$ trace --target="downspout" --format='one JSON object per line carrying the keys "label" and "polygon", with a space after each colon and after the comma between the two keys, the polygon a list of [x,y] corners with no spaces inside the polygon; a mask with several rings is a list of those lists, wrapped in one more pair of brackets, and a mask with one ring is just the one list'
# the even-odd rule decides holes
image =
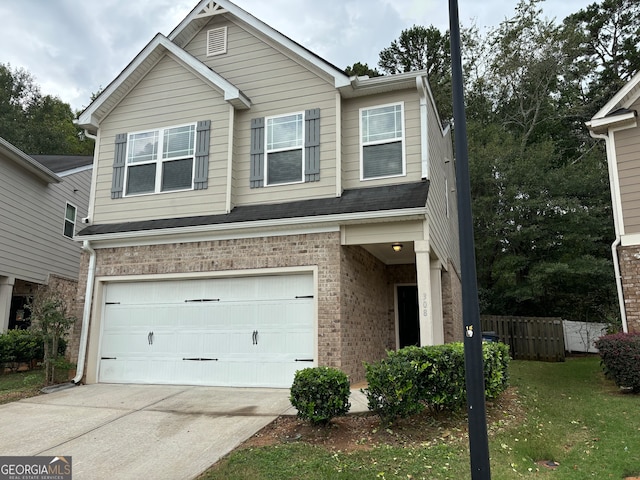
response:
{"label": "downspout", "polygon": [[421,164],[422,166],[421,175],[423,179],[430,179],[428,132],[428,107],[427,103],[428,95],[427,79],[423,76],[418,76],[416,79],[417,88],[419,97],[420,111],[420,125],[421,147]]}
{"label": "downspout", "polygon": [[623,332],[627,333],[628,329],[626,309],[624,301],[622,280],[619,261],[618,248],[621,244],[620,226],[622,219],[619,218],[618,197],[617,176],[613,169],[613,165],[611,161],[612,157],[615,153],[611,147],[611,140],[608,133],[600,134],[590,131],[590,135],[594,138],[605,140],[607,154],[609,175],[611,184],[611,192],[614,226],[616,237],[614,241],[611,245],[612,256],[617,290],[618,300],[621,317]]}
{"label": "downspout", "polygon": [[72,381],[75,385],[81,381],[84,374],[88,336],[90,316],[92,304],[93,289],[95,277],[96,251],[91,246],[89,240],[84,240],[82,249],[90,254],[87,276],[87,283],[85,293],[85,298],[82,321],[79,350],[76,374]]}

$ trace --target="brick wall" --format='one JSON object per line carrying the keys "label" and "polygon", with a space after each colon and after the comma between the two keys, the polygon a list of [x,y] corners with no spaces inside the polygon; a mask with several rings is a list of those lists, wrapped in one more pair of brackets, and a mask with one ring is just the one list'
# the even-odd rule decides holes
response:
{"label": "brick wall", "polygon": [[444,338],[445,342],[463,341],[463,337],[464,333],[462,315],[462,294],[460,277],[454,266],[449,262],[446,271],[442,270],[442,286],[443,306],[444,328]]}
{"label": "brick wall", "polygon": [[[206,272],[318,265],[318,324],[319,364],[340,367],[341,338],[339,289],[340,275],[340,234],[336,232],[327,233],[228,240],[101,249],[96,250],[96,276],[104,276]],[[84,253],[81,260],[81,269],[78,291],[79,297],[83,299],[87,281],[88,255]],[[73,333],[74,356],[77,360],[81,324],[77,323]],[[81,299],[77,308],[82,311],[85,303]]]}
{"label": "brick wall", "polygon": [[352,383],[356,383],[365,379],[365,373],[362,363],[364,361],[371,362],[383,358],[387,349],[395,349],[395,323],[389,319],[389,309],[393,307],[393,303],[389,304],[389,284],[385,265],[370,253],[358,246],[346,246],[342,248],[341,265],[341,323],[342,335],[341,368],[349,376]]}
{"label": "brick wall", "polygon": [[640,332],[640,246],[619,247],[620,272],[622,279],[625,306],[627,319],[627,323],[629,332]]}

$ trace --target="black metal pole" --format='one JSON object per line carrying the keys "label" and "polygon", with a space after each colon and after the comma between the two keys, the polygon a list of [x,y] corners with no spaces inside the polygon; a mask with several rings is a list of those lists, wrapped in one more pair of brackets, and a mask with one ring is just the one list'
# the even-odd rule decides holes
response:
{"label": "black metal pole", "polygon": [[471,478],[475,480],[483,480],[490,479],[490,471],[485,399],[482,347],[482,337],[478,299],[475,254],[471,205],[467,138],[460,40],[460,32],[457,0],[449,0],[453,103],[457,191],[460,241],[464,338],[465,370],[467,396]]}

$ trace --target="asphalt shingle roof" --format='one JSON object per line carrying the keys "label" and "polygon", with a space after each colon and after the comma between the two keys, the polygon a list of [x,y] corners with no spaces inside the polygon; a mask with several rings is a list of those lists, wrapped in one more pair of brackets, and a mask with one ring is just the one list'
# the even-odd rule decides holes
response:
{"label": "asphalt shingle roof", "polygon": [[55,173],[60,173],[77,168],[87,166],[93,164],[93,156],[67,155],[29,155],[34,159]]}
{"label": "asphalt shingle roof", "polygon": [[420,182],[357,189],[345,190],[340,198],[321,198],[274,204],[239,206],[227,214],[223,214],[127,222],[112,224],[94,224],[80,231],[78,236],[85,236],[187,227],[247,222],[280,219],[379,211],[424,207],[426,204],[430,181],[424,180]]}

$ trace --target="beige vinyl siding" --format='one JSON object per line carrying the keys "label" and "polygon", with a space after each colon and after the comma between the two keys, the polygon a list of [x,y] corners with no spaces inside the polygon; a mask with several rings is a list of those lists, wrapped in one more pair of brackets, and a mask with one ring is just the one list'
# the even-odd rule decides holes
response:
{"label": "beige vinyl siding", "polygon": [[424,226],[423,221],[400,221],[398,222],[379,223],[358,225],[347,225],[343,227],[343,244],[348,245],[387,243],[395,241],[415,241],[424,239]]}
{"label": "beige vinyl siding", "polygon": [[46,283],[50,273],[77,280],[78,275],[81,245],[63,235],[66,201],[77,208],[76,232],[82,228],[80,221],[87,213],[88,196],[91,174],[91,169],[64,177],[62,182],[57,184],[47,184],[39,180],[15,163],[0,156],[0,201],[2,205],[0,212],[0,275],[13,277],[36,283]]}
{"label": "beige vinyl siding", "polygon": [[[457,215],[457,204],[455,188],[456,183],[452,145],[452,139],[450,133],[444,136],[440,125],[440,121],[432,104],[428,101],[428,139],[430,188],[427,202],[430,231],[430,240],[432,247],[436,254],[444,263],[446,268],[446,258],[451,258],[453,263],[459,270],[460,266]],[[449,215],[447,218],[447,194],[449,201]]]}
{"label": "beige vinyl siding", "polygon": [[[416,89],[410,89],[383,95],[367,96],[343,101],[342,122],[342,171],[343,189],[360,188],[420,181],[422,174],[421,170],[420,111],[419,99]],[[404,143],[406,166],[406,176],[368,180],[360,180],[360,114],[359,109],[391,104],[404,102],[404,116],[405,134]]]}
{"label": "beige vinyl siding", "polygon": [[617,162],[624,226],[626,234],[633,234],[640,233],[640,190],[638,186],[640,185],[640,127],[615,132],[615,142],[617,157]]}
{"label": "beige vinyl siding", "polygon": [[[185,50],[237,87],[251,100],[251,110],[236,112],[236,129],[234,141],[232,204],[237,205],[271,203],[335,196],[335,147],[336,135],[335,90],[332,83],[319,72],[299,63],[275,48],[259,35],[221,17],[216,17],[194,37]],[[249,183],[250,120],[254,118],[300,112],[313,108],[320,108],[320,181],[304,183],[273,186],[251,189]],[[226,54],[206,57],[206,30],[224,25],[228,26],[228,50]]]}
{"label": "beige vinyl siding", "polygon": [[[107,117],[101,125],[99,158],[96,182],[94,223],[108,223],[224,213],[227,176],[227,158],[229,119],[229,107],[222,93],[186,69],[168,54],[150,71]],[[136,132],[197,122],[201,120],[211,120],[208,188],[204,190],[161,193],[111,199],[115,136],[120,133]]]}

